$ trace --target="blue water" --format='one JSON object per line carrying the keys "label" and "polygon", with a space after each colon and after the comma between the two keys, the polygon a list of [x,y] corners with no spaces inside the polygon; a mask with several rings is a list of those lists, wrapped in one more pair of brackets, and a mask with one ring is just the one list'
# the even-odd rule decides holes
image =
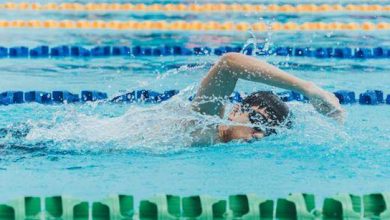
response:
{"label": "blue water", "polygon": [[[168,102],[158,105],[119,105],[96,103],[81,105],[53,105],[27,104],[0,106],[0,128],[7,128],[13,131],[23,131],[27,126],[30,130],[26,137],[5,137],[0,139],[0,191],[2,201],[22,195],[40,195],[69,194],[88,199],[101,198],[111,193],[123,193],[132,194],[139,198],[145,198],[156,193],[170,193],[183,195],[206,194],[221,196],[244,192],[252,192],[271,198],[285,196],[290,192],[311,192],[322,197],[340,192],[365,193],[389,190],[390,176],[390,134],[389,105],[373,106],[344,106],[348,115],[345,125],[341,125],[316,113],[309,104],[289,102],[294,115],[295,128],[257,142],[191,146],[180,118],[203,118],[184,111],[190,106],[187,97],[196,91],[197,84],[218,56],[202,57],[148,57],[77,59],[0,59],[0,91],[11,90],[37,90],[49,91],[62,89],[77,93],[84,89],[94,89],[108,92],[110,96],[126,91],[145,88],[160,91],[171,89],[181,89],[181,94]],[[0,45],[7,46],[23,45],[31,47],[43,44],[55,45],[66,44],[87,46],[102,45],[149,45],[176,44],[190,46],[206,45],[214,47],[227,44],[244,44],[252,37],[251,33],[223,33],[139,32],[120,31],[0,29]],[[257,57],[266,60],[299,77],[313,81],[329,91],[348,89],[358,93],[370,89],[379,89],[390,95],[390,65],[388,59],[353,60],[271,57]],[[271,32],[255,34],[257,42],[266,42],[271,45],[302,46],[389,46],[390,36],[387,32]],[[17,18],[70,19],[68,13],[11,14]],[[320,19],[352,20],[358,22],[368,21],[376,22],[377,16],[326,15]],[[267,20],[306,22],[319,19],[316,15],[280,16],[273,18],[268,15]],[[274,89],[263,85],[241,81],[237,84],[237,90],[247,92]],[[108,14],[105,19],[133,19],[132,15],[122,15]],[[252,21],[262,15],[239,16],[235,21]],[[141,19],[155,19],[163,15],[139,15]],[[222,15],[214,15],[216,21],[227,19]],[[191,19],[182,15],[168,19]],[[82,13],[76,14],[75,19],[83,18]],[[380,19],[390,19],[384,15]]]}

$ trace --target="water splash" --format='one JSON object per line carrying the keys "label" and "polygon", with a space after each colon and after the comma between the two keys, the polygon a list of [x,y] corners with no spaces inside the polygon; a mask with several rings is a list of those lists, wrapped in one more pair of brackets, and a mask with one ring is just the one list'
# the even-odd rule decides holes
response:
{"label": "water splash", "polygon": [[[82,106],[75,106],[58,110],[51,118],[42,120],[30,120],[22,126],[16,125],[7,127],[14,135],[7,135],[0,138],[0,142],[6,143],[10,146],[28,146],[32,148],[42,149],[42,145],[46,149],[62,151],[125,151],[130,150],[162,154],[182,151],[195,146],[211,146],[219,143],[216,130],[217,124],[234,124],[233,122],[214,116],[208,116],[200,114],[191,110],[191,104],[188,100],[188,96],[193,93],[197,86],[190,86],[183,90],[179,94],[168,101],[157,105],[137,104],[128,106],[126,111],[120,115],[109,114],[104,110],[99,110],[100,105],[90,106],[89,111],[82,111]],[[320,115],[308,104],[294,102],[288,103],[294,115],[294,129],[279,129],[278,134],[261,140],[249,143],[238,141],[227,144],[234,146],[240,143],[249,146],[259,146],[270,147],[275,146],[289,148],[297,146],[308,151],[314,147],[328,147],[336,150],[348,145],[350,138],[343,128],[331,120]],[[230,111],[232,104],[227,104],[226,113]],[[112,104],[99,104],[108,106]]]}
{"label": "water splash", "polygon": [[72,110],[60,111],[49,121],[32,121],[28,122],[30,128],[29,132],[25,135],[25,141],[30,142],[54,141],[59,149],[107,150],[140,149],[152,152],[163,152],[179,150],[190,146],[199,145],[210,145],[216,142],[215,129],[216,124],[221,123],[221,118],[202,115],[191,110],[191,103],[187,100],[188,94],[193,93],[193,87],[181,91],[181,93],[168,101],[157,105],[130,105],[128,109],[124,114],[117,117],[103,117],[100,113],[89,114]]}

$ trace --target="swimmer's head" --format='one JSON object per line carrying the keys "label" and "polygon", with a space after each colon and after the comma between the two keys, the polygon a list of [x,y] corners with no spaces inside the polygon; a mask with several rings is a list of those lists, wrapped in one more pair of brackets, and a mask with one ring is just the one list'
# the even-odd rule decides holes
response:
{"label": "swimmer's head", "polygon": [[239,139],[250,140],[254,138],[259,138],[276,133],[275,128],[281,125],[291,126],[291,122],[288,121],[289,115],[289,108],[280,98],[271,92],[265,91],[259,91],[251,94],[244,99],[241,104],[238,104],[234,106],[228,117],[229,120],[242,124],[251,124],[251,126],[239,125],[241,126],[229,126],[229,139]]}

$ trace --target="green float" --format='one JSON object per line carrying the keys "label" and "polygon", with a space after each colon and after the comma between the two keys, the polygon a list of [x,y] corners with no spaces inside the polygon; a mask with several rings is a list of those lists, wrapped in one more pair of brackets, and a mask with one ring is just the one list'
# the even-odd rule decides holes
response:
{"label": "green float", "polygon": [[377,193],[373,194],[365,195],[363,197],[364,217],[366,218],[375,219],[390,219],[390,193]]}
{"label": "green float", "polygon": [[293,193],[284,198],[277,199],[275,204],[273,200],[268,200],[252,194],[244,194],[232,195],[226,199],[220,199],[205,195],[199,195],[184,197],[169,195],[159,195],[139,202],[139,213],[135,212],[133,195],[113,195],[98,201],[83,201],[68,196],[36,197],[31,196],[19,198],[0,205],[0,220],[108,220],[232,220],[269,220],[273,219],[280,220],[348,220],[367,219],[390,220],[390,192],[368,194],[361,196],[350,194],[339,194],[325,199],[321,211],[316,208],[314,195],[302,193]]}
{"label": "green float", "polygon": [[186,197],[182,198],[183,212],[183,217],[190,220],[206,220],[225,219],[226,207],[226,200],[221,200],[213,198],[209,196],[194,196]]}
{"label": "green float", "polygon": [[41,201],[39,197],[24,197],[8,202],[10,203],[0,205],[0,219],[4,220],[25,219],[29,219],[40,218],[39,215],[41,212]]}
{"label": "green float", "polygon": [[229,196],[229,210],[231,214],[227,217],[231,216],[234,219],[250,220],[267,219],[272,219],[273,215],[273,207],[274,205],[272,200],[268,200],[260,198],[255,195],[251,194],[242,194],[240,195],[235,195]]}
{"label": "green float", "polygon": [[134,201],[133,196],[123,195],[113,195],[101,201],[92,203],[92,219],[103,220],[124,220],[129,219],[127,220],[133,219],[134,211]]}
{"label": "green float", "polygon": [[324,201],[323,208],[322,213],[323,211],[323,218],[327,220],[335,220],[339,219],[348,220],[361,219],[361,197],[356,195],[350,194],[338,194],[338,195],[328,198],[327,197]]}
{"label": "green float", "polygon": [[147,200],[143,200],[140,202],[139,213],[139,218],[143,220],[172,220],[179,219],[181,215],[181,201],[179,196],[169,195],[160,195]]}
{"label": "green float", "polygon": [[87,201],[83,201],[66,196],[54,196],[52,197],[46,197],[45,200],[45,206],[46,216],[48,217],[66,219],[88,220],[89,218],[89,205]]}
{"label": "green float", "polygon": [[285,198],[281,198],[277,200],[276,211],[276,218],[281,219],[299,219],[297,220],[304,219],[313,219],[317,218],[320,214],[316,209],[315,204],[315,199],[314,195],[310,194],[300,193],[294,193]]}

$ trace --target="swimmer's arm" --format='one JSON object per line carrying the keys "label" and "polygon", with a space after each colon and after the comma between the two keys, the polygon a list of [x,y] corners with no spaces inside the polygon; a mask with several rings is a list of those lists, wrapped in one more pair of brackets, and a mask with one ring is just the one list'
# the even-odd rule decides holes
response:
{"label": "swimmer's arm", "polygon": [[212,115],[218,115],[223,118],[224,108],[223,101],[209,101],[214,98],[221,99],[227,98],[233,91],[236,85],[238,79],[242,79],[251,81],[258,82],[277,87],[298,92],[306,96],[311,100],[314,107],[320,112],[324,114],[330,113],[334,114],[342,110],[336,97],[332,94],[324,90],[317,86],[312,82],[303,80],[288,73],[266,62],[238,53],[227,53],[212,67],[207,75],[202,81],[193,103],[193,109],[202,113]]}

